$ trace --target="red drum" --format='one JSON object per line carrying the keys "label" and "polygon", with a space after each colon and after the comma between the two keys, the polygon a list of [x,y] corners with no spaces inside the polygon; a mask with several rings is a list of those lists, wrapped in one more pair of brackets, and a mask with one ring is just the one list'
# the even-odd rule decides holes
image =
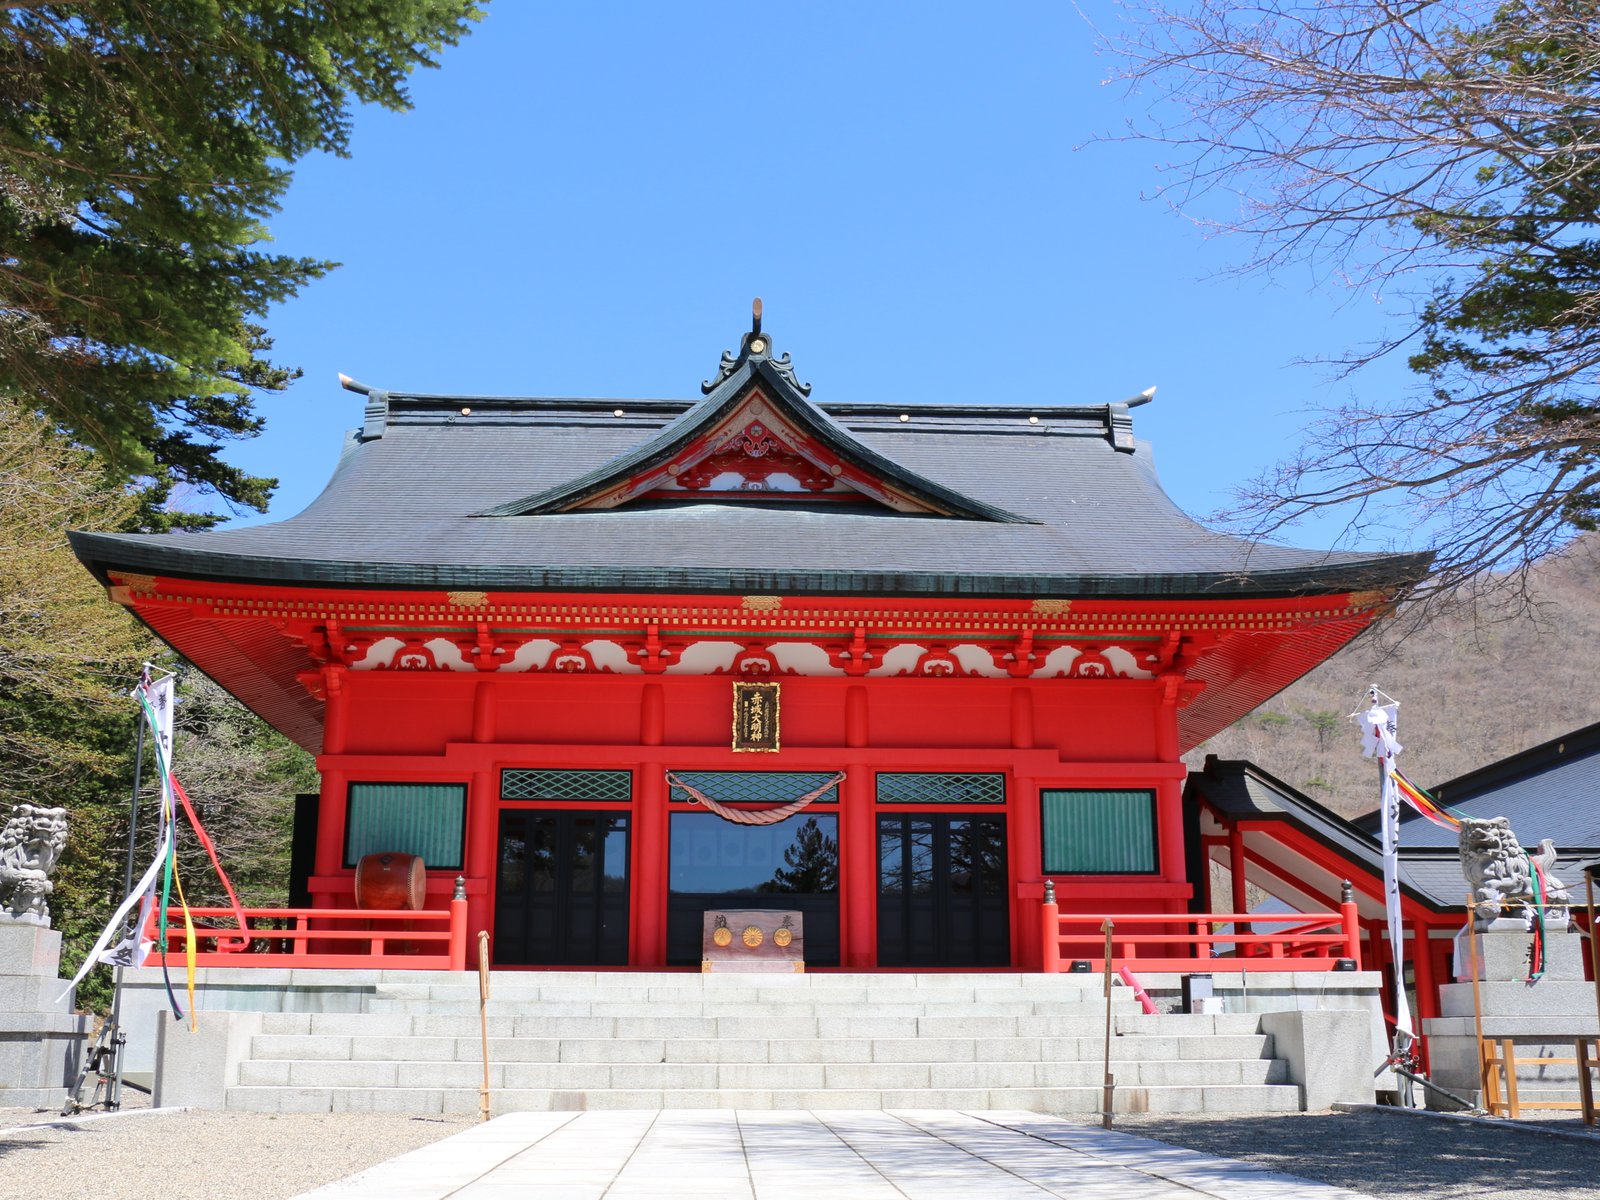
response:
{"label": "red drum", "polygon": [[356,908],[378,910],[423,910],[425,902],[425,866],[420,856],[398,853],[367,854],[359,860],[356,872],[354,894]]}

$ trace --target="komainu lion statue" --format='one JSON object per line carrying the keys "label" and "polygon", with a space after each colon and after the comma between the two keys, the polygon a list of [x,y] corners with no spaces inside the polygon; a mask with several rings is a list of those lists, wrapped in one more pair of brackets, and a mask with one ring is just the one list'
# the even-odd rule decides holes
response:
{"label": "komainu lion statue", "polygon": [[46,899],[54,887],[48,878],[67,842],[67,810],[22,804],[16,807],[0,834],[0,919],[49,926],[50,916]]}
{"label": "komainu lion statue", "polygon": [[1532,858],[1523,850],[1506,817],[1487,819],[1463,817],[1459,834],[1459,857],[1462,869],[1477,905],[1477,924],[1485,925],[1502,916],[1507,900],[1520,905],[1522,915],[1530,922],[1534,919],[1532,861],[1544,875],[1546,899],[1546,920],[1566,926],[1570,896],[1563,884],[1547,872],[1555,866],[1556,854],[1553,842],[1546,838]]}

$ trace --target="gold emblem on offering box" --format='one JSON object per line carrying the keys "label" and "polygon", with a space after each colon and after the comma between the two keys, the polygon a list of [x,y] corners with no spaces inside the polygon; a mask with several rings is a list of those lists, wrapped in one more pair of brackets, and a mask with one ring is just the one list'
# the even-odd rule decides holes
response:
{"label": "gold emblem on offering box", "polygon": [[734,682],[733,690],[732,750],[736,752],[776,752],[780,749],[779,738],[779,685],[775,683],[750,683]]}
{"label": "gold emblem on offering box", "polygon": [[712,910],[703,913],[702,970],[804,972],[803,914],[795,911],[777,910]]}

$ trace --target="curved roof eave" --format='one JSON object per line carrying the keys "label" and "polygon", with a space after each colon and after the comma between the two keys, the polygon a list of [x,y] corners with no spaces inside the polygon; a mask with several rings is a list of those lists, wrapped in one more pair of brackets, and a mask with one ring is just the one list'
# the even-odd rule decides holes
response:
{"label": "curved roof eave", "polygon": [[75,552],[104,581],[108,571],[117,570],[222,581],[424,590],[452,590],[734,594],[983,596],[996,598],[1073,597],[1186,600],[1289,597],[1371,591],[1394,595],[1415,584],[1426,574],[1431,554],[1396,555],[1253,572],[1018,574],[713,567],[581,566],[531,568],[524,564],[415,563],[296,558],[221,553],[194,546],[145,540],[140,536],[75,531],[68,535]]}

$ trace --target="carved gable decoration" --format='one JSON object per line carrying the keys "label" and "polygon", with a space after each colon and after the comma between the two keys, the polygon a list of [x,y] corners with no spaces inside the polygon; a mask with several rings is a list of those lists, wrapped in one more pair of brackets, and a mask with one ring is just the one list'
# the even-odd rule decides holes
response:
{"label": "carved gable decoration", "polygon": [[715,426],[681,447],[663,463],[637,473],[576,504],[566,511],[614,508],[638,498],[687,499],[697,496],[722,499],[824,496],[847,500],[865,499],[904,513],[937,513],[941,511],[872,474],[786,416],[761,389],[752,389]]}
{"label": "carved gable decoration", "polygon": [[717,379],[704,385],[706,398],[631,451],[568,483],[485,511],[480,516],[522,516],[619,508],[638,501],[714,499],[723,503],[745,499],[873,502],[894,512],[1002,522],[1025,522],[1023,518],[953,491],[906,468],[864,444],[809,400],[810,386],[799,383],[787,355],[774,359],[769,338],[760,331],[759,302],[751,333],[744,336],[739,355],[725,354]]}

